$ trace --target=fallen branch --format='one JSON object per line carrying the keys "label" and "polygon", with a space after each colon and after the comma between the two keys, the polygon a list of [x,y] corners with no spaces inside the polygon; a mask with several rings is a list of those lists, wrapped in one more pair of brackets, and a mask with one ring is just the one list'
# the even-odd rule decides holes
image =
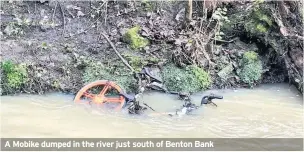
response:
{"label": "fallen branch", "polygon": [[121,55],[117,50],[113,43],[112,43],[108,37],[109,36],[107,36],[102,32],[99,34],[101,35],[106,39],[113,49],[117,55],[128,68],[133,72],[135,71],[128,63]]}

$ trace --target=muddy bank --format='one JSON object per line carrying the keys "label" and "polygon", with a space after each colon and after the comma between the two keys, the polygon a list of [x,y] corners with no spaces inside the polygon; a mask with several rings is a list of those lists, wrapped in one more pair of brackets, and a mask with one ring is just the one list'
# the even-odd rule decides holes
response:
{"label": "muddy bank", "polygon": [[[1,83],[2,94],[9,94],[18,92],[35,93],[42,93],[48,91],[60,91],[76,93],[85,83],[100,79],[109,79],[117,82],[129,91],[133,91],[133,77],[129,70],[114,53],[110,45],[99,33],[104,32],[128,61],[131,66],[136,70],[147,64],[157,65],[163,71],[169,69],[167,73],[162,72],[160,76],[167,82],[176,82],[173,78],[177,76],[181,78],[180,82],[187,88],[205,89],[235,87],[249,87],[264,83],[284,82],[288,81],[295,84],[302,93],[303,79],[303,47],[299,39],[303,31],[302,20],[294,8],[287,16],[295,15],[294,19],[287,18],[283,19],[274,16],[270,15],[268,11],[280,6],[299,5],[291,3],[284,4],[268,3],[259,4],[244,2],[234,2],[217,5],[212,7],[193,2],[193,13],[190,22],[185,23],[186,2],[173,1],[163,2],[135,2],[131,1],[117,2],[108,1],[104,2],[68,2],[48,1],[43,3],[34,1],[24,2],[8,2],[1,2],[1,74],[2,78]],[[284,34],[284,29],[295,29],[297,37],[292,39]],[[195,66],[191,71],[193,75],[182,75],[189,65]],[[178,69],[183,69],[178,73],[172,73],[169,68],[172,63]],[[284,27],[278,25],[280,19],[284,21]],[[264,20],[253,20],[260,17]],[[171,89],[178,89],[175,85]],[[210,10],[202,12],[198,10]],[[267,12],[259,13],[260,10]]]}

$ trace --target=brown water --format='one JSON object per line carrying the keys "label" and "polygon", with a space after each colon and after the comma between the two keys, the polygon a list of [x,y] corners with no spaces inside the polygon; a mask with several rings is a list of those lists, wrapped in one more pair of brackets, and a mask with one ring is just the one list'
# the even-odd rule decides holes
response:
{"label": "brown water", "polygon": [[[202,138],[217,137],[297,137],[303,138],[303,97],[294,88],[284,84],[274,84],[272,85],[264,85],[254,89],[222,90],[213,90],[192,96],[193,101],[198,104],[202,96],[210,92],[223,95],[225,99],[213,101],[219,106],[215,107],[208,105],[203,107],[197,111],[196,115],[179,117],[170,117],[162,115],[131,116],[123,112],[108,112],[80,105],[73,104],[73,96],[57,93],[45,95],[33,95],[1,96],[1,137],[97,137],[114,137],[181,137],[185,138],[189,137],[193,138],[198,137]],[[182,105],[182,101],[176,100],[176,96],[166,95],[162,93],[153,92],[144,95],[143,100],[156,110],[160,112],[172,112]]]}

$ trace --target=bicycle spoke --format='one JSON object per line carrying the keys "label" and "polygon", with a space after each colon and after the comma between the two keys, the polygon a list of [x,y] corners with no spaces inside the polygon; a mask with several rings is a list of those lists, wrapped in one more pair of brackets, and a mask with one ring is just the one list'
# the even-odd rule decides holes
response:
{"label": "bicycle spoke", "polygon": [[107,91],[108,91],[109,85],[107,85],[109,84],[105,85],[101,92],[100,91],[99,96],[104,96]]}
{"label": "bicycle spoke", "polygon": [[87,92],[84,92],[83,95],[88,98],[92,99],[96,96],[92,94]]}
{"label": "bicycle spoke", "polygon": [[109,102],[121,102],[122,100],[120,98],[116,97],[117,98],[111,97],[106,97],[105,96],[104,101]]}

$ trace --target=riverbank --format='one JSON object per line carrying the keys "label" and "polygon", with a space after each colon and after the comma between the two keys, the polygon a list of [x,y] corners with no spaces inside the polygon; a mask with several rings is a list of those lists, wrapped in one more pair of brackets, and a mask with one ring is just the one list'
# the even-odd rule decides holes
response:
{"label": "riverbank", "polygon": [[[265,83],[289,82],[296,85],[299,91],[303,92],[303,53],[300,42],[296,39],[291,39],[280,34],[280,27],[276,25],[278,20],[268,12],[277,6],[272,3],[225,3],[203,8],[209,12],[200,12],[202,5],[197,4],[193,5],[193,15],[190,23],[184,24],[185,18],[185,7],[184,2],[173,1],[163,2],[72,2],[47,1],[42,3],[33,1],[22,2],[16,1],[12,2],[1,2],[1,95],[20,93],[42,93],[52,91],[75,93],[88,82],[103,79],[108,79],[118,83],[129,92],[134,92],[134,80],[130,71],[114,53],[110,45],[100,33],[105,33],[114,44],[122,55],[136,71],[145,65],[150,63],[161,70],[156,74],[164,80],[171,90],[180,91],[196,91],[219,88],[225,88],[250,87]],[[284,20],[286,28],[291,26],[299,32],[303,31],[303,27],[288,24],[294,19]],[[303,22],[296,12],[291,12],[299,18],[295,21],[299,24]],[[266,15],[260,16],[261,10]],[[255,17],[262,19],[257,21]]]}

